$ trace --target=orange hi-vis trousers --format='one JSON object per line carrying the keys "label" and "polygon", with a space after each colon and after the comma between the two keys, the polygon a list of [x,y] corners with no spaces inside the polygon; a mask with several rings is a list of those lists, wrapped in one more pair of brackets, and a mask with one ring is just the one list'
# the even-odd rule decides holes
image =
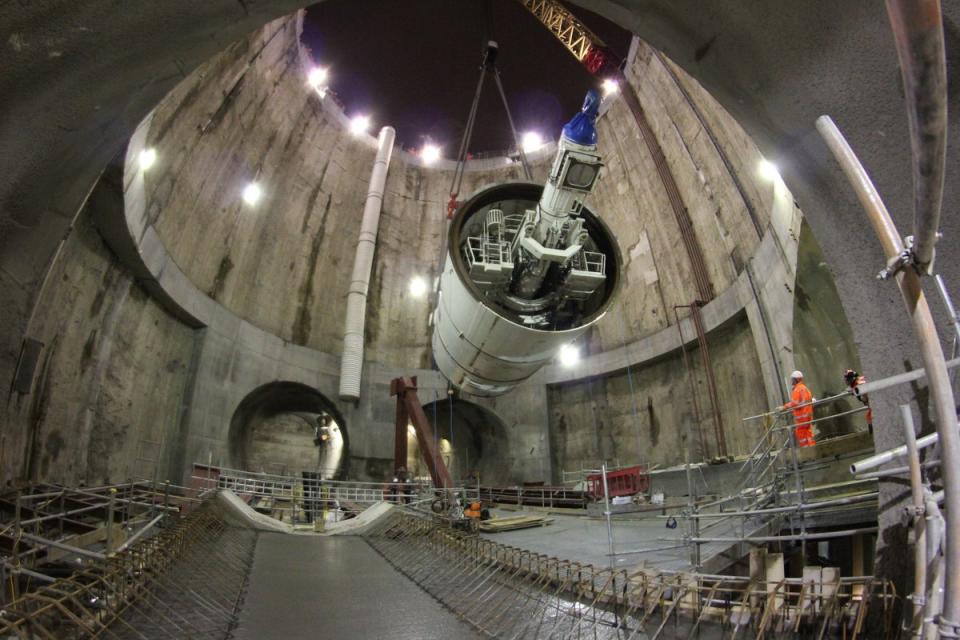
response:
{"label": "orange hi-vis trousers", "polygon": [[815,438],[812,430],[812,426],[808,423],[803,424],[797,424],[795,428],[795,436],[798,447],[805,447],[812,446],[816,444]]}

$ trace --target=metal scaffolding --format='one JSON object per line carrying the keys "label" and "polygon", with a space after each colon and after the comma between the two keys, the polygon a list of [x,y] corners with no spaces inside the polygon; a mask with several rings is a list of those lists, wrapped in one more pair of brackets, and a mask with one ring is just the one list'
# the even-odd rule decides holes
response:
{"label": "metal scaffolding", "polygon": [[128,639],[228,637],[236,622],[253,556],[257,533],[250,529],[229,527],[214,505],[207,501],[168,528],[155,530],[101,557],[90,556],[65,578],[41,577],[42,586],[29,589],[4,606],[0,618],[0,637],[60,639],[105,638]]}

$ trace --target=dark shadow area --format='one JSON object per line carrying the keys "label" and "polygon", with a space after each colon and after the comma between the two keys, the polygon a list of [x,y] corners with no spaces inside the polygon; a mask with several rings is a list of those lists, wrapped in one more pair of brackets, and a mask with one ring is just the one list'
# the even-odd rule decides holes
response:
{"label": "dark shadow area", "polygon": [[[398,144],[416,149],[427,139],[442,146],[449,157],[454,154],[464,129],[478,77],[478,67],[488,39],[497,40],[502,50],[497,62],[516,125],[519,131],[533,130],[551,139],[581,103],[586,90],[597,86],[597,81],[524,6],[513,0],[492,0],[488,2],[451,2],[447,0],[421,0],[417,2],[384,2],[376,0],[328,0],[307,8],[302,41],[318,65],[330,68],[330,85],[350,114],[369,113],[377,126],[387,122],[396,128]],[[484,86],[470,151],[474,153],[507,150],[514,144],[500,97],[490,80]],[[577,15],[623,59],[630,48],[630,32],[590,12],[578,8]],[[429,92],[429,98],[410,99],[417,86]],[[381,28],[390,24],[411,26],[403,29]],[[423,86],[424,78],[439,79]]]}
{"label": "dark shadow area", "polygon": [[[424,404],[423,409],[434,431],[439,453],[457,484],[476,484],[478,480],[483,486],[495,486],[506,482],[506,470],[502,462],[506,458],[507,434],[505,424],[493,411],[473,403],[452,397],[445,400],[437,400]],[[426,467],[412,433],[408,438],[408,468],[416,475],[427,475]]]}

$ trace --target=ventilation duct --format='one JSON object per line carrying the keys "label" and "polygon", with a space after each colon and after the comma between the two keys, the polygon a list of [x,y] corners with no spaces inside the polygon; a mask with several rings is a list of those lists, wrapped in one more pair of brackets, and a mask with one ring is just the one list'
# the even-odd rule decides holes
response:
{"label": "ventilation duct", "polygon": [[385,183],[394,143],[395,131],[392,127],[382,127],[378,137],[378,149],[365,202],[354,266],[348,293],[340,378],[339,397],[346,400],[359,400],[364,347],[364,334],[367,296],[375,249]]}

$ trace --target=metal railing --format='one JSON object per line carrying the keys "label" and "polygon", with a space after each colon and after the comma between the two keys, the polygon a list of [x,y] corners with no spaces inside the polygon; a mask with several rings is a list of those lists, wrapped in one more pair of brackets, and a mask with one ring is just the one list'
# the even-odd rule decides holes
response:
{"label": "metal railing", "polygon": [[607,460],[580,460],[580,468],[572,470],[561,469],[561,484],[576,484],[586,482],[587,475],[594,473],[603,465],[608,463],[608,470],[613,471],[632,465],[626,464],[622,464],[619,458]]}
{"label": "metal railing", "polygon": [[427,507],[444,495],[456,495],[468,500],[478,500],[490,504],[494,503],[532,507],[585,509],[588,501],[586,492],[562,486],[514,486],[502,487],[466,485],[439,492],[430,482],[363,482],[324,480],[253,472],[196,464],[192,478],[195,486],[203,493],[219,489],[228,489],[248,501],[253,508],[270,513],[279,519],[294,522],[309,522],[323,511],[337,508],[345,512],[357,512],[373,503],[386,502]]}
{"label": "metal railing", "polygon": [[475,496],[480,500],[485,502],[544,508],[566,508],[585,509],[588,501],[586,492],[565,487],[535,486],[511,487],[481,487],[470,490],[469,497]]}
{"label": "metal railing", "polygon": [[144,538],[155,534],[168,518],[188,511],[200,503],[187,487],[149,481],[136,481],[128,483],[91,487],[67,487],[49,484],[29,485],[0,495],[0,544],[5,550],[0,555],[0,574],[8,574],[12,579],[3,581],[2,596],[8,599],[16,597],[19,583],[17,576],[52,582],[52,578],[43,573],[45,564],[55,563],[66,558],[80,558],[89,561],[105,560],[113,554],[124,550]]}
{"label": "metal railing", "polygon": [[425,508],[449,495],[456,495],[475,500],[479,491],[478,487],[457,487],[438,491],[431,483],[420,480],[408,482],[376,482],[340,481],[262,473],[199,464],[195,464],[192,479],[194,485],[204,493],[227,489],[244,499],[255,510],[267,513],[276,518],[293,524],[310,523],[331,513],[358,513],[372,504],[383,502],[416,506]]}

